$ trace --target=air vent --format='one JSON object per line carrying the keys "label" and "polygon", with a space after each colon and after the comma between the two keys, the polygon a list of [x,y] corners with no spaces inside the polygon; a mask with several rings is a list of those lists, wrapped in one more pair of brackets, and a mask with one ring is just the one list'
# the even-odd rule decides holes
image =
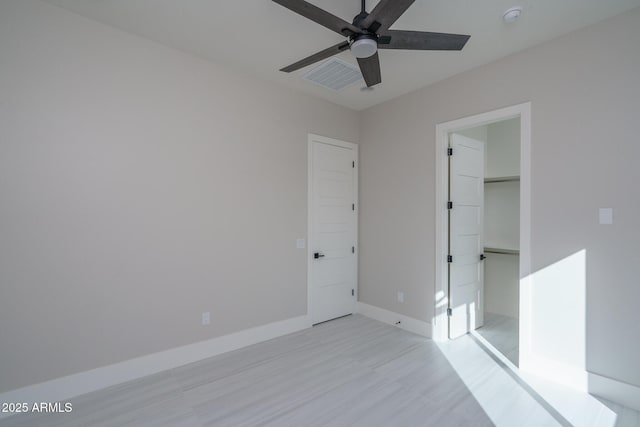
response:
{"label": "air vent", "polygon": [[362,75],[358,67],[337,58],[332,58],[319,66],[313,69],[304,75],[303,79],[323,87],[334,91],[338,91],[362,79]]}

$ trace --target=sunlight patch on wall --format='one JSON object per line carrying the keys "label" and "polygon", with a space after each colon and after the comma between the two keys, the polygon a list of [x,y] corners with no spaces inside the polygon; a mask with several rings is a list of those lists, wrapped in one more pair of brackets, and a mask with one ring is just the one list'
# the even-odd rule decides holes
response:
{"label": "sunlight patch on wall", "polygon": [[581,390],[587,390],[586,359],[586,250],[583,249],[535,272],[521,281],[521,306],[523,310],[521,321],[521,369],[533,373]]}

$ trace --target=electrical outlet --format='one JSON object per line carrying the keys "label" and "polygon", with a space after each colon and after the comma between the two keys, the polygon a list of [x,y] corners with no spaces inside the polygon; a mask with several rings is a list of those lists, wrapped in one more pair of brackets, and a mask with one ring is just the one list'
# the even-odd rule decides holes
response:
{"label": "electrical outlet", "polygon": [[400,303],[404,303],[404,293],[401,291],[400,290],[397,294],[397,301]]}
{"label": "electrical outlet", "polygon": [[202,315],[202,324],[203,326],[211,324],[210,323],[210,312],[203,312]]}
{"label": "electrical outlet", "polygon": [[297,239],[296,242],[296,247],[299,249],[304,249],[305,247],[305,239]]}

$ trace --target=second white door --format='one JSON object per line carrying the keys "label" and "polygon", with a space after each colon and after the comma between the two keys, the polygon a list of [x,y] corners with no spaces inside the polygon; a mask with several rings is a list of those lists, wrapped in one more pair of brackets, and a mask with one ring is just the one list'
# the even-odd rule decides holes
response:
{"label": "second white door", "polygon": [[309,286],[312,323],[315,324],[353,313],[355,309],[356,298],[357,268],[356,242],[357,238],[357,164],[357,145],[318,136],[310,135],[309,140],[310,163],[310,182],[309,213],[310,227],[309,258]]}
{"label": "second white door", "polygon": [[450,208],[449,213],[449,308],[449,337],[454,339],[483,325],[483,263],[481,257],[484,247],[483,231],[484,203],[484,159],[485,143],[457,134],[452,134],[450,140],[449,191]]}

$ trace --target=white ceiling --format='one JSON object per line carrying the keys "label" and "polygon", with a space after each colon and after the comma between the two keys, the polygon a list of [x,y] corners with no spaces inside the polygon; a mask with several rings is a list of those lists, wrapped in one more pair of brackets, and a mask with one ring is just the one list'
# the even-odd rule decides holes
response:
{"label": "white ceiling", "polygon": [[[391,27],[395,29],[471,34],[471,38],[462,52],[429,52],[380,50],[382,81],[373,91],[361,92],[364,81],[337,92],[324,89],[302,80],[302,75],[314,66],[289,74],[278,72],[280,68],[343,40],[341,36],[268,0],[44,0],[85,16],[211,60],[229,68],[249,73],[357,110],[363,109],[454,75],[639,6],[640,0],[419,0]],[[359,11],[360,0],[310,0],[316,5],[350,22]],[[519,21],[510,25],[503,23],[501,18],[504,11],[513,6],[522,6],[524,11]],[[355,60],[347,50],[338,56],[355,65]],[[371,10],[378,0],[368,0],[367,10]]]}

